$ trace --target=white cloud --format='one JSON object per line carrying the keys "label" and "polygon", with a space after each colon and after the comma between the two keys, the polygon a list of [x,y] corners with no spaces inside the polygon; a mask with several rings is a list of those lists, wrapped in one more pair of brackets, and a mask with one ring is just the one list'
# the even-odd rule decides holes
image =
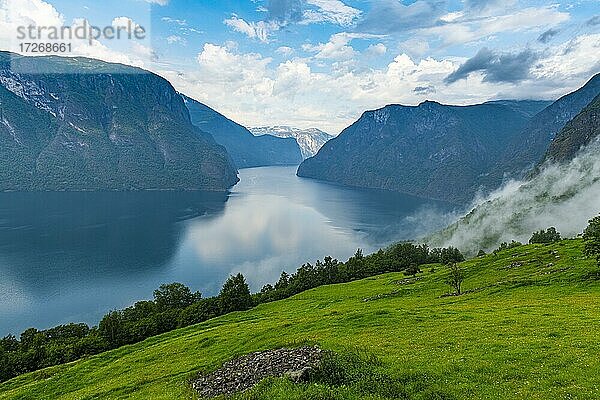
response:
{"label": "white cloud", "polygon": [[131,42],[131,48],[134,53],[135,54],[139,56],[143,59],[155,60],[157,59],[157,55],[153,49],[151,47],[143,45],[137,42]]}
{"label": "white cloud", "polygon": [[187,43],[186,39],[180,36],[176,35],[171,35],[166,38],[168,44],[175,44],[177,43],[185,45]]}
{"label": "white cloud", "polygon": [[342,26],[350,26],[359,18],[362,13],[361,11],[345,4],[339,0],[307,0],[307,4],[317,7],[317,9],[304,11],[302,24],[321,23],[325,22],[332,23]]}
{"label": "white cloud", "polygon": [[513,7],[517,2],[517,0],[465,0],[465,9],[470,12],[482,16],[486,16],[500,13],[505,13]]}
{"label": "white cloud", "polygon": [[472,18],[468,15],[461,15],[456,13],[447,15],[441,18],[447,23],[431,27],[418,30],[418,34],[440,38],[447,44],[463,44],[479,40],[500,33],[511,32],[519,32],[555,26],[570,19],[569,13],[562,12],[553,6],[546,6],[537,8],[533,7],[524,9],[507,14],[489,16],[482,18]]}
{"label": "white cloud", "polygon": [[[315,126],[335,133],[354,122],[365,110],[378,108],[390,103],[417,104],[427,99],[452,104],[471,104],[499,98],[531,98],[533,92],[536,98],[555,98],[579,87],[588,79],[594,65],[600,65],[600,53],[597,48],[599,36],[583,36],[543,53],[532,73],[535,77],[523,81],[518,85],[485,82],[476,74],[467,79],[446,86],[444,79],[464,62],[466,58],[448,57],[418,57],[402,52],[386,65],[374,69],[370,63],[366,69],[360,63],[364,55],[351,48],[350,43],[357,35],[351,34],[334,35],[326,44],[310,45],[305,48],[314,54],[308,58],[296,58],[277,64],[270,58],[254,53],[240,53],[234,48],[207,44],[198,56],[198,70],[181,73],[164,73],[178,89],[214,107],[236,121],[249,126],[287,124],[306,128]],[[349,58],[352,53],[356,58]]]}
{"label": "white cloud", "polygon": [[372,44],[366,49],[366,53],[375,56],[380,56],[386,54],[387,50],[387,47],[382,43]]}
{"label": "white cloud", "polygon": [[[72,53],[68,54],[71,56],[82,56],[90,58],[93,58],[105,61],[141,67],[145,65],[144,61],[139,56],[134,56],[134,54],[125,54],[121,52],[113,50],[97,40],[92,40],[91,43],[86,40],[71,40],[72,48]],[[88,21],[82,18],[73,19],[71,26],[74,29],[85,24],[89,25]]]}
{"label": "white cloud", "polygon": [[600,146],[596,143],[589,146],[577,157],[568,164],[549,166],[529,182],[511,182],[505,187],[480,202],[478,206],[464,219],[443,233],[434,235],[428,240],[432,246],[454,246],[469,254],[475,254],[481,249],[489,251],[498,247],[500,243],[516,240],[526,243],[534,232],[554,226],[566,237],[573,237],[582,232],[587,225],[587,221],[600,212],[600,182],[597,178],[600,174]]}
{"label": "white cloud", "polygon": [[294,54],[295,52],[296,51],[292,48],[287,46],[280,46],[275,52],[284,56],[290,56]]}
{"label": "white cloud", "polygon": [[263,9],[270,14],[268,19],[256,22],[252,21],[247,21],[233,14],[231,18],[226,19],[222,22],[234,30],[243,34],[252,39],[257,39],[265,43],[270,42],[273,33],[292,23],[299,23],[305,25],[321,23],[329,23],[347,27],[353,25],[356,20],[361,16],[362,12],[355,8],[349,6],[339,0],[297,0],[293,1],[273,2],[270,9]]}
{"label": "white cloud", "polygon": [[344,72],[329,73],[317,72],[309,65],[309,61],[300,59],[289,60],[278,65],[272,65],[272,60],[253,53],[240,54],[221,46],[207,44],[198,56],[199,70],[182,75],[171,73],[166,74],[178,89],[215,107],[227,115],[240,122],[251,126],[269,123],[277,124],[285,122],[303,127],[317,125],[335,132],[345,126],[367,109],[397,101],[414,102],[422,99],[411,95],[415,87],[427,85],[432,77],[440,81],[457,67],[452,62],[426,59],[416,63],[406,55],[400,56],[384,69],[359,72],[350,69]]}
{"label": "white cloud", "polygon": [[244,34],[250,38],[259,40],[262,42],[269,42],[270,35],[274,32],[280,29],[280,24],[274,21],[270,21],[248,22],[243,19],[239,18],[234,14],[231,18],[224,20],[224,24],[232,28],[236,31]]}
{"label": "white cloud", "polygon": [[45,1],[39,0],[0,0],[0,48],[18,52],[17,29],[20,26],[45,26],[50,27],[54,26],[59,27],[63,25],[64,21],[64,17],[50,4]]}
{"label": "white cloud", "polygon": [[453,22],[463,17],[465,14],[465,13],[461,11],[459,12],[452,12],[445,15],[441,17],[440,18],[441,21],[446,23]]}
{"label": "white cloud", "polygon": [[540,79],[561,81],[574,76],[589,75],[590,71],[595,67],[600,68],[600,34],[592,34],[588,35],[581,35],[560,45],[556,46],[552,54],[538,62],[532,71],[533,75]]}
{"label": "white cloud", "polygon": [[328,59],[341,61],[346,60],[350,60],[356,57],[357,53],[349,44],[352,39],[351,35],[344,33],[339,33],[331,36],[330,39],[327,43],[315,45],[306,44],[302,47],[304,51],[316,53],[315,56],[318,59]]}
{"label": "white cloud", "polygon": [[142,0],[145,1],[147,3],[161,5],[159,6],[164,6],[168,4],[169,2],[169,0]]}
{"label": "white cloud", "polygon": [[[358,56],[358,54],[350,44],[353,39],[367,39],[380,38],[384,36],[377,35],[353,33],[342,32],[332,35],[327,43],[322,43],[315,45],[309,44],[305,44],[301,47],[305,52],[316,53],[314,57],[317,59],[326,59],[338,61],[352,60]],[[377,44],[379,51],[386,48],[383,44]]]}
{"label": "white cloud", "polygon": [[181,26],[187,26],[187,21],[166,16],[161,18],[162,21],[172,24],[175,24]]}
{"label": "white cloud", "polygon": [[[263,58],[261,55],[253,53],[243,54],[235,54],[230,49],[220,46],[212,44],[205,44],[202,52],[197,57],[197,61],[200,67],[200,72],[209,79],[214,80],[224,89],[234,89],[238,86],[237,91],[241,91],[250,93],[257,92],[261,92],[261,85],[264,81],[267,74],[267,65],[271,62],[271,58]],[[242,85],[238,85],[242,82],[246,82]]]}
{"label": "white cloud", "polygon": [[463,0],[465,4],[463,10],[448,12],[448,1],[415,0],[409,4],[396,0],[381,0],[376,2],[372,2],[372,6],[363,18],[358,19],[357,30],[363,32],[402,35],[410,34],[412,39],[416,38],[431,41],[441,40],[445,44],[465,44],[489,38],[500,33],[526,32],[532,30],[548,29],[569,20],[570,14],[561,10],[558,4],[551,4],[527,7],[518,7],[516,0]]}
{"label": "white cloud", "polygon": [[403,42],[399,45],[400,50],[407,53],[414,57],[418,58],[429,52],[430,48],[428,41],[420,38],[413,37],[413,38],[407,40]]}
{"label": "white cloud", "polygon": [[[41,0],[0,0],[0,49],[20,52],[19,44],[23,40],[17,40],[17,26],[34,26],[59,28],[65,26],[65,18],[48,2]],[[140,43],[130,42],[131,49],[127,54],[109,47],[105,44],[98,40],[80,39],[68,39],[62,40],[71,44],[72,52],[63,55],[70,56],[81,56],[141,67],[145,66],[157,57],[150,48]],[[139,25],[129,17],[119,16],[112,20],[111,25],[116,28],[130,26],[135,27]],[[70,25],[73,30],[84,24],[92,25],[89,21],[83,18],[74,18]],[[45,37],[40,37],[35,41],[43,41]]]}
{"label": "white cloud", "polygon": [[117,29],[122,28],[131,29],[132,31],[137,28],[141,26],[138,24],[130,18],[125,16],[120,16],[122,17],[117,17],[113,19],[111,23],[112,27],[116,28]]}

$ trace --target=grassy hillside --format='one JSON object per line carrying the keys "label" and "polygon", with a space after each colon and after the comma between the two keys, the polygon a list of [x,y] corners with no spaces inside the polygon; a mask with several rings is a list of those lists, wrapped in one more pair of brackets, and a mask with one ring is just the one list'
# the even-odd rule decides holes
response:
{"label": "grassy hillside", "polygon": [[[377,370],[397,381],[407,399],[592,399],[600,397],[600,345],[597,334],[600,330],[600,273],[594,261],[583,257],[581,240],[568,240],[552,246],[524,246],[463,263],[467,276],[463,289],[469,292],[459,297],[441,297],[450,290],[444,283],[446,269],[438,266],[424,268],[415,281],[400,274],[390,274],[351,283],[318,288],[285,300],[260,306],[250,311],[232,314],[73,363],[24,375],[0,385],[0,399],[162,399],[195,398],[187,382],[198,371],[211,371],[233,357],[258,350],[309,343],[342,353],[359,351],[377,357],[381,363]],[[322,384],[295,385],[283,379],[267,381],[241,398],[254,399],[375,399],[398,398],[397,391],[386,397],[386,390],[358,382],[342,387],[332,387]]]}

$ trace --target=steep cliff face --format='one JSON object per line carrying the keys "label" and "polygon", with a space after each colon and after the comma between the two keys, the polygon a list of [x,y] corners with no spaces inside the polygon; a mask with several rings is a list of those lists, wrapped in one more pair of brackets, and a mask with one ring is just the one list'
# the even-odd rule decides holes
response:
{"label": "steep cliff face", "polygon": [[227,118],[211,108],[187,96],[183,96],[191,116],[192,123],[201,129],[211,134],[217,142],[226,148],[238,168],[243,168],[278,165],[298,165],[302,160],[300,148],[294,138],[282,138],[269,135],[255,136],[245,127]]}
{"label": "steep cliff face", "polygon": [[480,187],[480,182],[495,164],[504,146],[525,126],[531,115],[546,106],[547,102],[527,102],[505,101],[463,107],[442,105],[434,102],[427,102],[415,107],[392,105],[379,110],[366,112],[357,122],[345,130],[338,137],[327,142],[315,157],[305,160],[298,170],[298,175],[354,186],[392,190],[429,198],[461,203],[470,201]]}
{"label": "steep cliff face", "polygon": [[562,97],[535,115],[512,141],[508,143],[501,158],[491,174],[490,186],[496,185],[498,181],[502,181],[503,176],[519,179],[525,176],[543,157],[551,142],[562,128],[585,108],[594,98],[600,94],[600,73],[593,77],[581,88],[576,91]]}
{"label": "steep cliff face", "polygon": [[463,218],[440,232],[429,236],[426,240],[431,246],[456,246],[470,255],[475,255],[480,249],[491,250],[497,247],[500,243],[515,240],[526,242],[533,232],[552,226],[557,227],[565,237],[575,236],[583,230],[589,220],[600,211],[600,94],[576,116],[556,135],[543,159],[524,181],[511,183],[486,201],[482,202]]}
{"label": "steep cliff face", "polygon": [[0,190],[203,190],[224,191],[237,182],[237,173],[224,148],[215,143],[211,136],[193,126],[184,102],[167,81],[149,72],[130,67],[81,58],[39,57],[26,57],[0,52]]}
{"label": "steep cliff face", "polygon": [[570,161],[576,157],[581,150],[600,138],[600,95],[598,95],[587,107],[572,120],[560,131],[552,142],[540,165],[551,163],[564,163]]}

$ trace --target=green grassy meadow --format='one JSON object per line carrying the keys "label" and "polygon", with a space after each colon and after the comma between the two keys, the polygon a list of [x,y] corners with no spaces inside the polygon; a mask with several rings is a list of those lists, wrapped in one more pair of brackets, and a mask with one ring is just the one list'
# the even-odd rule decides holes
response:
{"label": "green grassy meadow", "polygon": [[350,283],[321,287],[282,301],[262,305],[249,311],[235,313],[69,364],[50,368],[18,377],[0,385],[0,399],[195,399],[188,381],[200,371],[210,372],[233,357],[260,350],[305,344],[315,344],[341,354],[356,353],[379,360],[368,374],[342,386],[320,383],[294,384],[284,379],[269,379],[238,399],[383,399],[390,398],[433,399],[600,399],[600,271],[595,261],[584,257],[582,240],[566,240],[554,245],[528,245],[464,262],[466,277],[463,288],[467,293],[461,296],[442,296],[451,290],[444,282],[447,269],[438,265],[423,267],[416,281],[399,273],[388,274]]}

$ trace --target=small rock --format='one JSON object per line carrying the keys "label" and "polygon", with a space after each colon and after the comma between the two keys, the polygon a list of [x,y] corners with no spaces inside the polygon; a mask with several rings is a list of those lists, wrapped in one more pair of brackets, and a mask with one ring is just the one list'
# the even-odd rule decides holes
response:
{"label": "small rock", "polygon": [[314,369],[310,367],[306,367],[300,370],[286,372],[284,376],[288,377],[289,379],[295,383],[300,383],[307,382],[310,376],[310,374],[313,370]]}
{"label": "small rock", "polygon": [[302,347],[294,349],[279,349],[253,353],[233,360],[226,363],[219,369],[207,375],[201,376],[192,383],[192,387],[198,392],[202,398],[209,398],[243,392],[253,387],[266,377],[281,377],[285,376],[297,383],[306,382],[310,376],[311,371],[318,367],[323,356],[324,352],[316,347]]}

